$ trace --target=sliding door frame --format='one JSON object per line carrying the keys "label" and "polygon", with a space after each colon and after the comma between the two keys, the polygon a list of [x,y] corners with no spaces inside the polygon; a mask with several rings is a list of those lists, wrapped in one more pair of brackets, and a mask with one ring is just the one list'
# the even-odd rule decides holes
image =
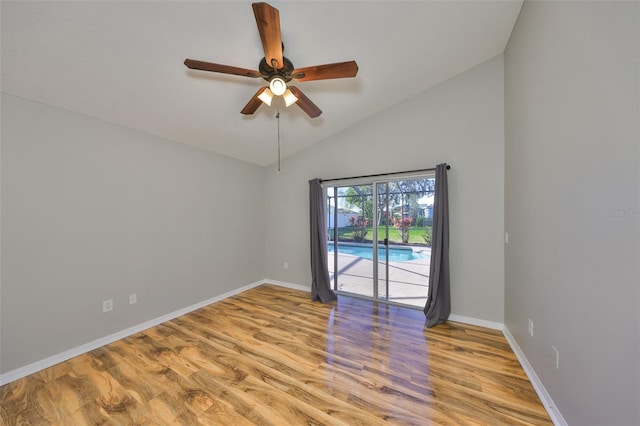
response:
{"label": "sliding door frame", "polygon": [[[387,185],[385,191],[387,211],[389,204],[389,194],[391,183],[395,181],[431,178],[435,178],[435,168],[415,171],[383,174],[350,178],[340,178],[329,180],[323,180],[321,183],[327,199],[329,188],[333,189],[334,208],[333,213],[333,242],[334,246],[333,255],[334,272],[332,286],[333,290],[338,293],[369,300],[416,309],[422,308],[389,300],[389,275],[388,222],[386,226],[385,237],[386,241],[385,276],[385,297],[381,298],[379,292],[379,257],[378,210],[377,206],[379,194],[378,186]],[[367,295],[343,291],[338,289],[338,201],[337,187],[343,187],[362,186],[365,185],[372,185],[372,220],[374,225],[372,230],[373,268],[372,274],[373,286],[372,297]]]}

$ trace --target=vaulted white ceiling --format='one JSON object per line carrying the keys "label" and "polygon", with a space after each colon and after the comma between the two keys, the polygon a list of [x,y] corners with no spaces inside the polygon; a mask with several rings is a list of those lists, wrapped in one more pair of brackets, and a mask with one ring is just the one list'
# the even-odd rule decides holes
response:
{"label": "vaulted white ceiling", "polygon": [[273,1],[269,4],[279,9],[285,54],[297,68],[356,59],[360,69],[357,78],[306,82],[296,84],[324,113],[317,119],[309,119],[296,105],[286,108],[277,101],[271,108],[263,104],[253,116],[242,116],[240,111],[258,88],[265,84],[264,80],[189,70],[182,64],[186,57],[256,70],[264,55],[250,2],[244,1],[85,1],[1,2],[2,45],[1,91],[260,165],[269,165],[276,161],[277,109],[281,111],[280,128],[283,157],[294,153],[503,52],[521,7],[522,1]]}

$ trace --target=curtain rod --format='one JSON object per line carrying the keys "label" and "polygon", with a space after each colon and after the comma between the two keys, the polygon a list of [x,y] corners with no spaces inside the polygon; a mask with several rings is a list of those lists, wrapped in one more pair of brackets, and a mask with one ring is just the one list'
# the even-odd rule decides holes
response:
{"label": "curtain rod", "polygon": [[[394,175],[416,173],[434,171],[437,169],[435,168],[430,168],[428,169],[422,169],[414,170],[399,172],[386,173],[378,174],[366,175],[350,177],[337,178],[333,179],[319,179],[320,183],[327,182],[331,182],[338,181],[355,179],[368,178],[388,176]],[[449,170],[451,166],[447,164],[446,169]]]}

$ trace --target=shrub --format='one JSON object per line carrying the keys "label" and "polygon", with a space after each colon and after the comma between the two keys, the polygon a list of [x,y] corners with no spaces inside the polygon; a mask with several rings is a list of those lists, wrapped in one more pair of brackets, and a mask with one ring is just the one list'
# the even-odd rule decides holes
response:
{"label": "shrub", "polygon": [[426,227],[423,235],[422,236],[425,241],[425,244],[430,247],[431,247],[432,243],[432,228],[430,227]]}
{"label": "shrub", "polygon": [[349,220],[350,226],[354,227],[354,233],[353,231],[354,240],[358,242],[363,242],[368,232],[369,220],[368,218],[363,218],[360,216],[352,216]]}
{"label": "shrub", "polygon": [[401,233],[402,243],[406,245],[409,241],[409,229],[413,222],[413,218],[408,217],[401,218],[397,216],[392,219],[393,220],[393,224],[396,229],[400,230]]}

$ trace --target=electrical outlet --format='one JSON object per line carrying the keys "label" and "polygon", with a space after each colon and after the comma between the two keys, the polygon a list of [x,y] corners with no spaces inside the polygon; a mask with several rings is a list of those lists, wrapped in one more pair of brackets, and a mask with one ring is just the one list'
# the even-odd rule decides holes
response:
{"label": "electrical outlet", "polygon": [[112,311],[114,306],[113,303],[113,299],[111,299],[103,301],[103,312],[108,312]]}
{"label": "electrical outlet", "polygon": [[533,337],[533,321],[530,319],[528,319],[528,332],[531,337]]}
{"label": "electrical outlet", "polygon": [[552,346],[552,348],[555,354],[555,368],[558,369],[559,369],[559,353],[558,349],[554,346]]}
{"label": "electrical outlet", "polygon": [[136,293],[134,293],[129,295],[129,303],[130,305],[138,303],[137,302],[137,297]]}
{"label": "electrical outlet", "polygon": [[284,262],[283,265],[283,269],[287,270],[289,267],[288,262]]}
{"label": "electrical outlet", "polygon": [[509,233],[507,232],[505,232],[505,244],[509,244]]}

